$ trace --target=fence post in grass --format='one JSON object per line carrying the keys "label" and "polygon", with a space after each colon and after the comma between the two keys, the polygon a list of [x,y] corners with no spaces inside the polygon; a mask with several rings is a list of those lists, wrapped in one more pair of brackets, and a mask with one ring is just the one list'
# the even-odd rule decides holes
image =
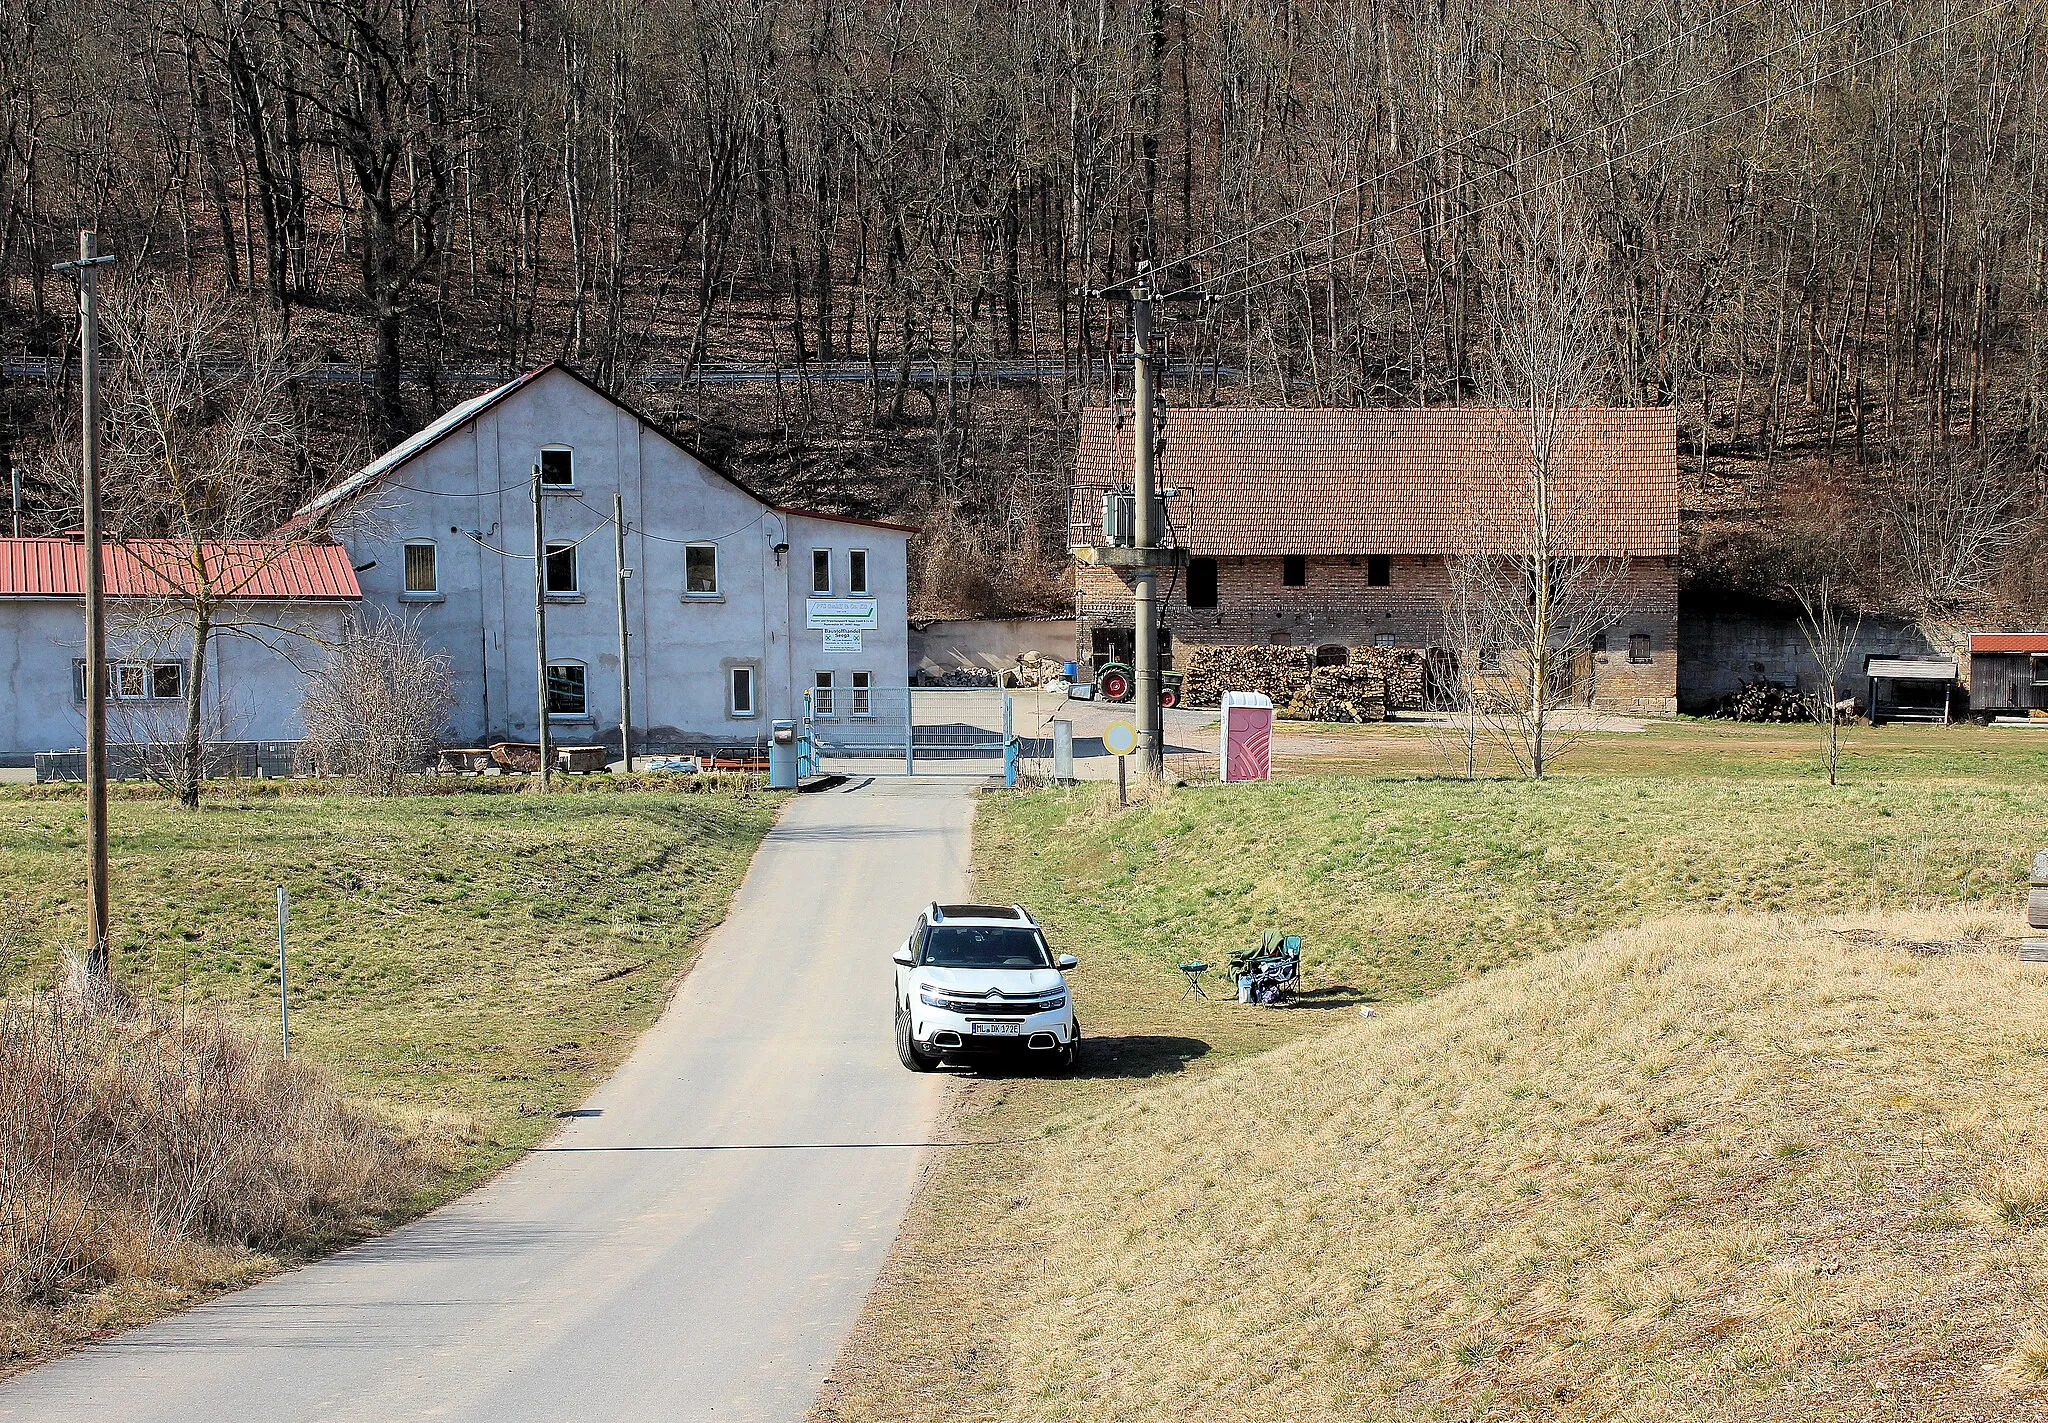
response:
{"label": "fence post in grass", "polygon": [[288,913],[287,889],[280,884],[277,893],[277,926],[278,972],[280,992],[281,1037],[283,1055],[288,1061],[290,1048],[288,993],[286,966],[286,929]]}

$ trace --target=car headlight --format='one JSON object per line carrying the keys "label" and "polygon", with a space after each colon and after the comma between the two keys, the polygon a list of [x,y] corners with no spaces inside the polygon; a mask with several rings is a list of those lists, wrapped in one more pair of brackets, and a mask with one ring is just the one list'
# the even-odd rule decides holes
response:
{"label": "car headlight", "polygon": [[1040,1012],[1060,1009],[1065,1007],[1067,1001],[1064,995],[1043,1000],[1035,1006],[1034,1011]]}
{"label": "car headlight", "polygon": [[949,1000],[939,995],[932,985],[921,984],[919,987],[920,1001],[927,1006],[944,1009],[949,1007]]}

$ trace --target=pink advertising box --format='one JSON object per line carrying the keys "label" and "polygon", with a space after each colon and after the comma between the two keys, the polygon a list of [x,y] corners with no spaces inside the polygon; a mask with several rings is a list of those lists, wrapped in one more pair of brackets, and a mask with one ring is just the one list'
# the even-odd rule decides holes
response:
{"label": "pink advertising box", "polygon": [[1223,695],[1221,706],[1219,773],[1222,782],[1269,780],[1271,775],[1271,749],[1274,709],[1270,699],[1258,693],[1229,692]]}

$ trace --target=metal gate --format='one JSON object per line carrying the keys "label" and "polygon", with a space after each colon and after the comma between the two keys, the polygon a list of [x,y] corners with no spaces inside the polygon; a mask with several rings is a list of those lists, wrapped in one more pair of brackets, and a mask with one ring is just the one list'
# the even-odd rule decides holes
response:
{"label": "metal gate", "polygon": [[919,775],[1014,775],[1015,744],[1009,691],[996,688],[932,688],[893,686],[816,688],[805,692],[799,728],[800,774]]}

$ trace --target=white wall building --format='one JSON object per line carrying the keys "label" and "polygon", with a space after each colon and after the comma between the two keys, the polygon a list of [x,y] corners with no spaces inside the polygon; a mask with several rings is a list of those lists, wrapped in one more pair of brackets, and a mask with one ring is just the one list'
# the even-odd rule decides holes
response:
{"label": "white wall building", "polygon": [[[303,733],[299,716],[307,669],[322,663],[361,599],[345,550],[329,544],[290,547],[246,541],[204,546],[216,587],[230,590],[210,638],[201,684],[202,732],[213,741],[294,741]],[[80,538],[61,538],[0,539],[0,667],[8,690],[0,699],[0,765],[28,766],[38,751],[63,751],[83,746],[85,701],[83,601],[86,551]],[[191,642],[177,596],[178,569],[194,554],[190,546],[139,540],[107,546],[103,563],[108,612],[109,741],[158,745],[181,730]]]}
{"label": "white wall building", "polygon": [[[909,527],[774,506],[689,453],[655,426],[566,367],[551,363],[463,404],[298,511],[291,528],[344,542],[367,603],[408,611],[456,667],[457,703],[451,733],[458,745],[535,739],[538,693],[532,476],[539,467],[547,581],[546,614],[551,733],[560,744],[617,742],[620,711],[619,614],[623,597],[629,644],[635,751],[756,746],[773,719],[795,716],[805,688],[830,687],[835,714],[846,720],[880,705],[865,692],[904,685],[908,672],[905,566]],[[618,578],[613,495],[623,501],[627,579]]]}

